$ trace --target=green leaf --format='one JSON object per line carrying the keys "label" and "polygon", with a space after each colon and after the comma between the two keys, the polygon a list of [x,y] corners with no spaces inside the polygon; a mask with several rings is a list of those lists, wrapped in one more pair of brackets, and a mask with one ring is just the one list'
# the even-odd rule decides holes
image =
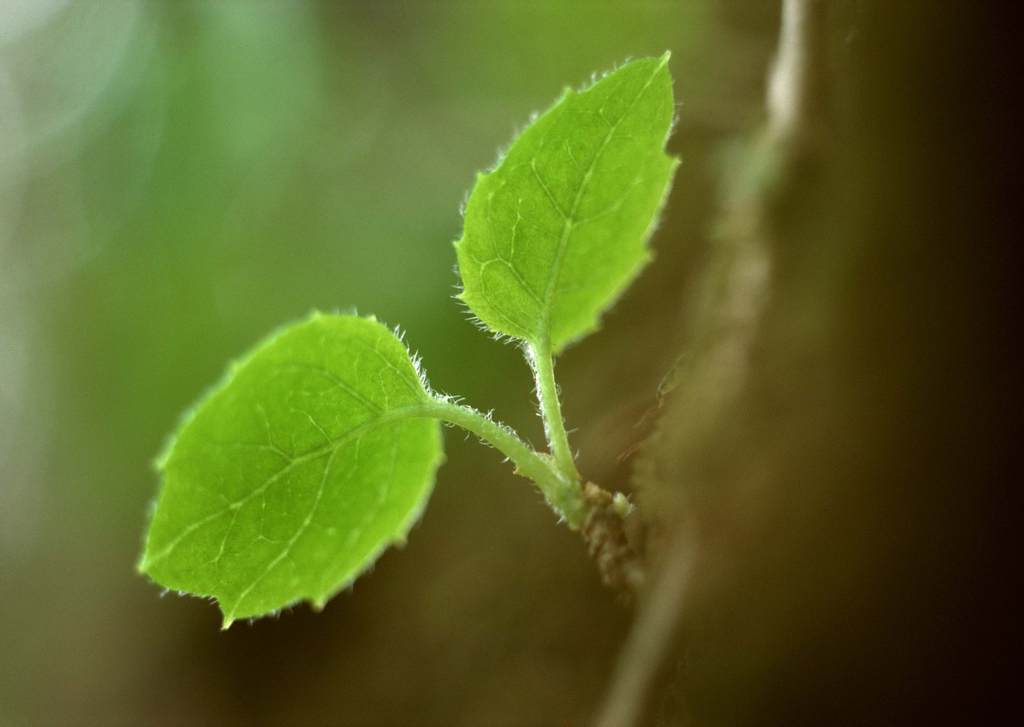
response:
{"label": "green leaf", "polygon": [[609,307],[651,257],[646,244],[678,162],[662,151],[673,121],[674,106],[667,53],[659,59],[642,59],[626,64],[579,93],[568,89],[556,104],[534,122],[516,139],[494,171],[479,175],[466,208],[463,235],[456,245],[463,290],[460,296],[476,316],[492,330],[555,352],[597,327],[600,314]]}
{"label": "green leaf", "polygon": [[424,406],[432,402],[403,344],[386,327],[372,319],[315,313],[310,319],[287,328],[260,344],[190,413],[158,465],[164,477],[139,568],[161,586],[216,599],[224,615],[225,629],[234,619],[264,615],[305,599],[319,607],[369,567],[389,544],[402,543],[423,510],[443,456],[439,421],[424,417]]}

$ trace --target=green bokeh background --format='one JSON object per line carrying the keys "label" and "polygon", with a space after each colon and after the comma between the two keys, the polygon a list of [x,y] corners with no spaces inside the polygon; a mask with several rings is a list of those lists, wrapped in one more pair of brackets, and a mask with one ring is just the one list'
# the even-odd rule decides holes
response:
{"label": "green bokeh background", "polygon": [[561,91],[627,58],[670,51],[680,111],[671,149],[684,158],[664,222],[654,242],[658,258],[595,336],[567,353],[559,368],[568,419],[588,477],[627,489],[630,449],[643,435],[643,421],[675,353],[673,340],[691,270],[702,257],[721,143],[759,121],[764,71],[777,23],[773,4],[695,0],[636,2],[357,2],[10,0],[0,4],[0,724],[258,724],[262,723],[493,724],[575,723],[588,715],[606,681],[629,616],[602,590],[581,546],[495,456],[452,430],[435,497],[405,550],[389,552],[374,572],[315,616],[305,608],[221,634],[213,605],[167,596],[133,573],[147,510],[158,484],[150,463],[182,411],[219,377],[226,363],[276,326],[319,309],[356,309],[402,327],[436,387],[496,413],[536,443],[542,440],[526,367],[514,347],[494,343],[475,329],[452,296],[459,209],[477,170],[492,165],[500,146]]}

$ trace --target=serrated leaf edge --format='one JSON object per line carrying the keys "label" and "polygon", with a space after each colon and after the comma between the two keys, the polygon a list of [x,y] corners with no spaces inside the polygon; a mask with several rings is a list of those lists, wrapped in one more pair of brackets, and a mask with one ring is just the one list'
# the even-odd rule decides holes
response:
{"label": "serrated leaf edge", "polygon": [[[165,440],[161,450],[152,462],[155,471],[162,474],[180,434],[194,418],[203,405],[218,392],[233,382],[239,370],[261,350],[277,341],[280,337],[297,326],[329,316],[351,316],[378,323],[375,314],[359,315],[354,309],[350,312],[312,310],[304,318],[280,325],[258,341],[246,352],[229,363],[220,379],[209,387],[179,416],[178,425]],[[343,577],[338,584],[319,597],[301,597],[269,612],[248,618],[252,620],[275,615],[306,602],[316,611],[322,610],[330,599],[351,586],[362,575],[373,568],[382,555],[391,547],[404,547],[409,534],[422,517],[437,482],[437,472],[447,459],[444,449],[442,428],[438,421],[437,434],[439,441],[438,454],[427,468],[433,473],[422,500],[399,525],[394,534],[377,548],[371,551],[364,564]],[[172,590],[180,595],[212,600],[222,612],[222,630],[227,630],[237,620],[225,610],[223,603],[215,594],[168,589],[153,579],[146,569],[147,564],[146,551],[150,525],[154,516],[161,492],[160,487],[147,506],[147,525],[143,532],[142,551],[135,565],[135,571],[166,591]],[[404,346],[415,373],[429,399],[444,400],[448,398],[437,395],[430,386],[418,354],[412,352],[406,344],[404,332],[396,326],[390,330]],[[380,423],[388,424],[399,419]]]}

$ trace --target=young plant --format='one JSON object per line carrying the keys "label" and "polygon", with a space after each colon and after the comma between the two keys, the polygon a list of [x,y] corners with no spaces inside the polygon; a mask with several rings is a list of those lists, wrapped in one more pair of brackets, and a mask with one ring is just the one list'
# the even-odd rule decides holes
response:
{"label": "young plant", "polygon": [[500,451],[540,489],[550,506],[569,527],[577,530],[599,506],[625,514],[627,503],[581,482],[560,409],[553,362],[566,346],[598,328],[599,318],[650,259],[647,243],[678,162],[663,152],[675,112],[666,55],[630,62],[579,92],[570,90],[522,132],[491,172],[479,174],[466,208],[463,235],[455,244],[463,289],[459,296],[486,329],[520,344],[533,371],[549,452],[535,452],[514,431],[476,410],[432,390],[418,364],[395,333],[371,317],[319,313],[276,332],[228,369],[227,376],[188,413],[157,464],[163,479],[138,569],[163,587],[216,599],[226,628],[236,619],[264,616],[306,599],[317,609],[369,567],[389,545],[403,542],[424,508],[443,458],[441,422],[461,426]]}

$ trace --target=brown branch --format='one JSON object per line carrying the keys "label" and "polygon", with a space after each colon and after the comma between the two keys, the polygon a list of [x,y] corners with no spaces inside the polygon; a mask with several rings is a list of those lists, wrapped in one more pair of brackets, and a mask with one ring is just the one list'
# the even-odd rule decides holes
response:
{"label": "brown branch", "polygon": [[659,569],[644,606],[633,627],[618,661],[612,684],[594,722],[595,727],[626,727],[636,724],[641,718],[650,699],[653,686],[660,681],[659,675],[672,648],[679,622],[679,616],[688,584],[693,549],[685,536],[680,535],[669,551],[663,567]]}
{"label": "brown branch", "polygon": [[[684,407],[691,418],[680,423],[681,439],[694,447],[716,435],[715,422],[735,399],[746,381],[750,352],[769,296],[772,270],[770,204],[793,185],[791,161],[809,146],[826,108],[824,73],[825,0],[784,0],[777,55],[770,74],[767,97],[768,121],[744,165],[737,169],[726,192],[719,244],[720,269],[709,271],[707,297],[708,305],[697,322],[694,337],[695,360],[675,394],[693,407]],[[696,556],[688,520],[680,518],[669,525],[669,542],[647,593],[641,593],[641,606],[624,648],[604,702],[594,723],[599,727],[630,727],[644,720],[676,646],[689,578]]]}

